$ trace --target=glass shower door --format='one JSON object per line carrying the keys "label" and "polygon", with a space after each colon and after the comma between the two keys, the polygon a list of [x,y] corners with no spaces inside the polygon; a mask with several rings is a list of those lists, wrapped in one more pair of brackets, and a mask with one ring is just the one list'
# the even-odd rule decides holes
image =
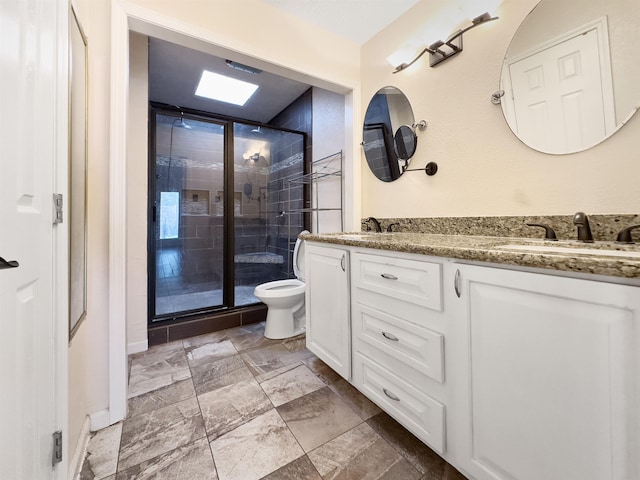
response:
{"label": "glass shower door", "polygon": [[234,168],[234,298],[236,307],[260,302],[252,293],[258,284],[294,277],[292,265],[293,248],[298,235],[304,228],[304,187],[296,180],[304,174],[304,154],[305,142],[303,134],[274,128],[238,123],[233,123]]}
{"label": "glass shower door", "polygon": [[168,114],[155,113],[155,161],[153,217],[153,236],[155,259],[155,292],[151,317],[153,321],[164,320],[177,313],[204,310],[223,305],[224,267],[224,190],[225,124]]}

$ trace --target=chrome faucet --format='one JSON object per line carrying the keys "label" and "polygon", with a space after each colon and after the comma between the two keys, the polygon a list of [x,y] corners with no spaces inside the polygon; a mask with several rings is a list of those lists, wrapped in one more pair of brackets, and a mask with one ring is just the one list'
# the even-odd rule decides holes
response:
{"label": "chrome faucet", "polygon": [[364,220],[364,222],[367,227],[367,231],[368,231],[372,230],[369,224],[370,221],[373,225],[375,233],[376,232],[382,232],[382,229],[380,223],[376,218],[372,217],[368,217],[368,218]]}
{"label": "chrome faucet", "polygon": [[594,241],[590,227],[589,222],[587,215],[583,212],[577,212],[573,218],[573,223],[577,226],[578,230],[578,240],[589,243],[591,243]]}

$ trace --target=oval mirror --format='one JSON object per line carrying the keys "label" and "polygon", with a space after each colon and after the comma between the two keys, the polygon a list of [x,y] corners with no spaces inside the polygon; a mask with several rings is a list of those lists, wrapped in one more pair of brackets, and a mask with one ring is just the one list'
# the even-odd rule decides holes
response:
{"label": "oval mirror", "polygon": [[585,150],[605,140],[621,128],[637,110],[640,103],[640,64],[637,60],[637,49],[640,38],[640,2],[636,0],[541,0],[520,25],[509,46],[503,65],[501,77],[501,88],[504,92],[501,102],[505,119],[514,133],[523,143],[538,151],[551,154],[568,154]]}
{"label": "oval mirror", "polygon": [[[414,124],[414,116],[409,101],[403,93],[395,87],[388,86],[379,90],[372,98],[366,111],[363,129],[363,147],[368,166],[377,178],[388,183],[400,177],[407,166],[411,157],[415,152],[416,144],[415,131],[409,126]],[[400,146],[395,143],[396,138],[401,142]]]}

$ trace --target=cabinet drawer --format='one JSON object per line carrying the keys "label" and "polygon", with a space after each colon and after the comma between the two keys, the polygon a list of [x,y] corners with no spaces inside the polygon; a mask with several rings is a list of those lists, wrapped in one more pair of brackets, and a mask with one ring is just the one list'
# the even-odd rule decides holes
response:
{"label": "cabinet drawer", "polygon": [[382,351],[397,360],[425,375],[441,383],[444,381],[444,361],[443,356],[444,336],[432,330],[415,325],[393,316],[362,305],[356,304],[353,308],[353,320],[354,336],[356,340],[364,342]]}
{"label": "cabinet drawer", "polygon": [[384,256],[356,253],[353,255],[354,265],[352,273],[352,281],[355,288],[367,290],[439,311],[442,311],[441,277],[442,265],[435,263],[388,257]]}
{"label": "cabinet drawer", "polygon": [[414,388],[399,376],[384,368],[369,358],[357,352],[354,356],[354,383],[357,388],[392,416],[406,428],[440,454],[445,452],[445,406]]}

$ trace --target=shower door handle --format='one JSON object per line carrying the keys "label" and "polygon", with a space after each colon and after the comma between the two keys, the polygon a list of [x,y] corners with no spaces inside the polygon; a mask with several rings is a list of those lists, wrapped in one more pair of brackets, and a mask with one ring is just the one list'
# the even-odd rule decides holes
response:
{"label": "shower door handle", "polygon": [[20,264],[16,261],[8,261],[0,257],[0,270],[2,269],[17,268]]}

